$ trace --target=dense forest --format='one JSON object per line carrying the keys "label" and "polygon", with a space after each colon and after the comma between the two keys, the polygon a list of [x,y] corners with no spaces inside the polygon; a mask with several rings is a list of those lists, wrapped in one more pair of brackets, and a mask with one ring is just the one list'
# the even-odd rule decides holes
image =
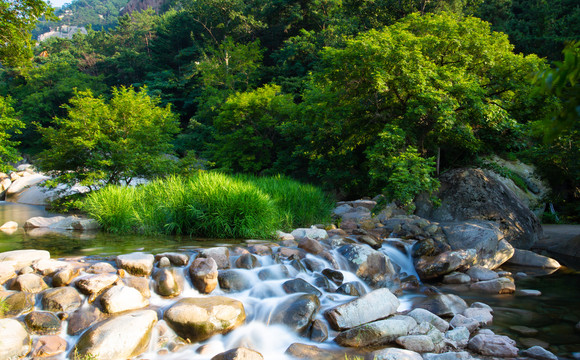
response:
{"label": "dense forest", "polygon": [[[580,5],[572,0],[439,0],[276,0],[172,0],[158,14],[151,10],[118,16],[120,1],[77,0],[68,7],[79,16],[70,24],[89,26],[88,35],[76,34],[72,40],[52,38],[33,47],[29,40],[17,36],[0,46],[0,127],[4,129],[0,142],[0,163],[14,162],[16,153],[31,157],[44,170],[53,171],[64,181],[92,184],[102,180],[113,183],[139,176],[153,177],[213,168],[228,173],[260,175],[282,174],[310,183],[322,185],[342,199],[380,193],[407,206],[419,192],[436,190],[438,173],[459,166],[481,166],[483,157],[493,154],[534,163],[554,188],[550,200],[573,221],[579,221],[580,207],[580,138],[579,129]],[[11,2],[2,0],[0,33],[17,22],[10,20]],[[36,25],[35,17],[17,27],[30,33]],[[34,5],[26,11],[43,8],[33,0],[15,2]],[[56,22],[56,17],[48,12],[46,20]],[[106,17],[108,23],[97,26]]]}

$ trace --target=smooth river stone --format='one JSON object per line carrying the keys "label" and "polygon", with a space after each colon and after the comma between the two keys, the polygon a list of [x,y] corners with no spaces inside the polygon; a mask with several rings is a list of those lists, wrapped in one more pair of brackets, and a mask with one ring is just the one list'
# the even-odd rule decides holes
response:
{"label": "smooth river stone", "polygon": [[0,262],[12,262],[11,264],[13,265],[15,270],[18,271],[23,268],[32,265],[32,264],[41,260],[46,260],[50,259],[50,252],[43,250],[16,250],[0,253]]}

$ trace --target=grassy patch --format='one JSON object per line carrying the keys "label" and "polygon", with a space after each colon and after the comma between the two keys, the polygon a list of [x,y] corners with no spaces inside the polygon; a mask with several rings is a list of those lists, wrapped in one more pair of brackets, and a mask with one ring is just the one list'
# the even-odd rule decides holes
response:
{"label": "grassy patch", "polygon": [[333,203],[322,191],[314,187],[281,177],[272,177],[230,176],[214,172],[201,172],[190,177],[172,177],[162,180],[157,180],[135,188],[129,187],[109,186],[89,195],[83,205],[83,209],[100,223],[108,231],[117,233],[174,234],[185,234],[205,237],[234,238],[271,237],[277,229],[287,230],[293,227],[304,226],[328,220]]}

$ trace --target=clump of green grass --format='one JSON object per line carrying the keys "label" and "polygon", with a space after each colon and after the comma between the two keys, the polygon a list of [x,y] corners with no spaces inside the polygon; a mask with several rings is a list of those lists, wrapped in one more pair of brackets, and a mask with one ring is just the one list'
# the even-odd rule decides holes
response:
{"label": "clump of green grass", "polygon": [[329,218],[333,203],[321,190],[309,185],[304,185],[292,180],[280,177],[264,178],[245,176],[231,176],[214,172],[201,172],[190,177],[172,177],[163,180],[159,180],[134,188],[129,187],[109,186],[89,195],[84,203],[83,208],[88,214],[96,219],[106,230],[117,233],[174,234],[185,234],[204,237],[233,238],[270,237],[276,230],[307,225],[324,221]]}

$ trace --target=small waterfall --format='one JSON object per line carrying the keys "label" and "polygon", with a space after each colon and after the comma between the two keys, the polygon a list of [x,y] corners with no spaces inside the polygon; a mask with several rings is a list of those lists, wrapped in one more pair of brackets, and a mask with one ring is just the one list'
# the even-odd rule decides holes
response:
{"label": "small waterfall", "polygon": [[[411,249],[414,243],[405,242],[399,239],[394,238],[390,238],[385,241],[382,246],[379,250],[390,258],[391,262],[399,266],[401,273],[407,276],[415,276],[418,281],[420,281],[419,277],[415,269],[411,253],[412,253]],[[399,247],[394,246],[390,243],[396,243],[405,250],[401,251]]]}

